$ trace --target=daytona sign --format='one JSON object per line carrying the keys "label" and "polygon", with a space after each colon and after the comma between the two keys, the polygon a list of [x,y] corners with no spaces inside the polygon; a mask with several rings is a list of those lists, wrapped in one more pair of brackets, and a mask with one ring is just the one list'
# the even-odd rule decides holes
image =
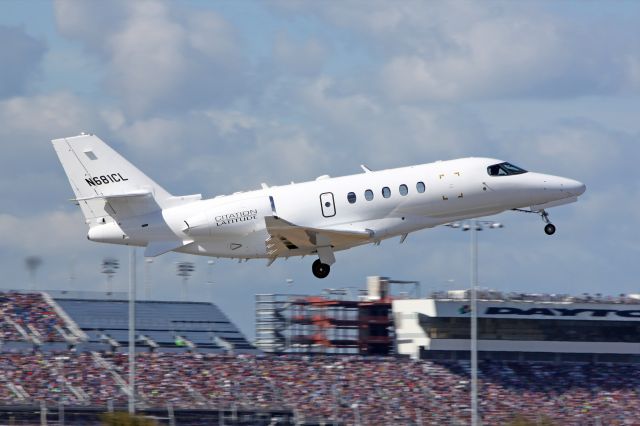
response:
{"label": "daytona sign", "polygon": [[527,309],[523,309],[514,307],[487,307],[484,313],[486,315],[507,315],[511,316],[515,315],[520,316],[544,316],[567,317],[585,316],[594,317],[603,317],[616,316],[626,318],[640,318],[640,309],[625,310],[615,309],[601,309],[579,308],[575,309],[565,308],[546,308],[536,307]]}

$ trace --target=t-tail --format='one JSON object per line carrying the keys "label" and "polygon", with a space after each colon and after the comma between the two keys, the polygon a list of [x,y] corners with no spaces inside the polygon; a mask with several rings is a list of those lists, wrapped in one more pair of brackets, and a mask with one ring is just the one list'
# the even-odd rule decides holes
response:
{"label": "t-tail", "polygon": [[[52,140],[54,148],[61,162],[75,195],[74,201],[81,207],[86,223],[90,226],[88,237],[92,241],[143,246],[149,246],[149,236],[153,233],[163,235],[166,240],[162,242],[163,252],[165,246],[177,247],[186,243],[178,239],[165,226],[162,213],[165,209],[190,203],[201,199],[201,194],[175,197],[129,162],[95,135],[84,134],[77,136]],[[148,250],[152,255],[155,250]]]}
{"label": "t-tail", "polygon": [[83,134],[78,136],[52,140],[54,148],[65,171],[75,195],[75,200],[81,208],[87,223],[91,227],[98,224],[103,224],[110,218],[120,220],[149,213],[164,208],[172,196],[163,188],[129,162],[95,135]]}

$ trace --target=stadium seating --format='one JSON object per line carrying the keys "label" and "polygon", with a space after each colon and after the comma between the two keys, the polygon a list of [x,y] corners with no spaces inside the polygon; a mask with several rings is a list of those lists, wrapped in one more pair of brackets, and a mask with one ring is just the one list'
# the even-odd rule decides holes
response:
{"label": "stadium seating", "polygon": [[0,315],[3,319],[0,323],[0,341],[19,341],[39,343],[46,342],[61,342],[66,341],[58,329],[65,329],[65,323],[40,293],[0,292]]}
{"label": "stadium seating", "polygon": [[[337,421],[353,423],[358,419],[363,424],[404,424],[469,423],[469,364],[464,361],[447,362],[415,361],[403,358],[382,358],[355,356],[235,355],[189,353],[145,352],[137,356],[137,397],[143,407],[161,407],[169,403],[180,408],[202,408],[239,407],[245,409],[271,409],[286,408],[294,411],[301,422]],[[601,424],[634,424],[640,411],[640,368],[636,365],[557,364],[524,362],[484,362],[480,363],[480,409],[484,424],[505,424],[518,412],[534,421],[544,418],[566,425],[593,424],[598,418]],[[65,352],[61,354],[0,354],[0,404],[35,403],[42,400],[55,404],[64,396],[69,404],[103,406],[111,399],[112,403],[123,405],[126,400],[127,355],[122,353],[98,354]]]}
{"label": "stadium seating", "polygon": [[[215,336],[233,344],[236,351],[256,352],[255,348],[248,342],[240,332],[216,306],[209,303],[187,302],[140,301],[136,305],[136,334],[145,336],[157,344],[161,350],[176,349],[176,342],[178,337],[194,344],[198,351],[224,352],[222,347],[215,343]],[[128,344],[128,302],[124,300],[96,300],[55,298],[57,302],[88,336],[89,340],[82,348],[93,350],[104,349],[109,346],[105,342],[104,335],[123,345]]]}

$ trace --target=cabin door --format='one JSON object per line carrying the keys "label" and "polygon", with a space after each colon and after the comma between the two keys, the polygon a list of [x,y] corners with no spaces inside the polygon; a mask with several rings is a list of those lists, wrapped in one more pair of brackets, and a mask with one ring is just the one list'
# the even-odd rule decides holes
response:
{"label": "cabin door", "polygon": [[336,215],[333,193],[329,192],[320,194],[320,200],[322,213],[324,217],[332,217]]}

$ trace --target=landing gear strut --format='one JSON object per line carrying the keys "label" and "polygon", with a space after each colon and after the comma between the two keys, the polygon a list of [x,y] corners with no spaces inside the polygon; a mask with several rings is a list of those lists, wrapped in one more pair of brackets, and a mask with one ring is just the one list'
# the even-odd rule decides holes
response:
{"label": "landing gear strut", "polygon": [[548,217],[548,213],[544,210],[543,209],[540,213],[543,220],[546,224],[544,228],[544,232],[548,235],[552,235],[555,233],[556,229],[555,225],[553,225],[550,221]]}
{"label": "landing gear strut", "polygon": [[325,278],[329,275],[330,271],[330,265],[323,263],[322,263],[320,259],[318,259],[313,262],[312,267],[312,271],[315,277],[320,278],[320,279]]}
{"label": "landing gear strut", "polygon": [[548,213],[544,210],[535,210],[531,209],[529,210],[517,208],[511,209],[519,212],[529,213],[533,213],[540,214],[542,219],[546,224],[544,228],[544,232],[548,235],[553,235],[556,231],[556,227],[550,221]]}

